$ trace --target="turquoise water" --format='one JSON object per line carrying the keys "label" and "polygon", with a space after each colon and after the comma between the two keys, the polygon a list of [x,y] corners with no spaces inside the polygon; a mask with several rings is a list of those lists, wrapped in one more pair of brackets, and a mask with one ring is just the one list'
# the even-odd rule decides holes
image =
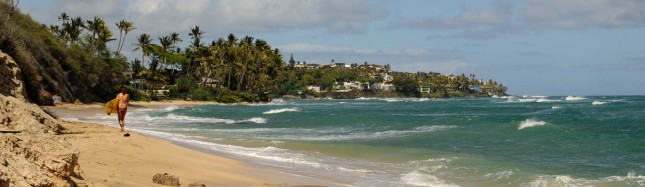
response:
{"label": "turquoise water", "polygon": [[[632,186],[645,185],[645,97],[526,97],[513,97],[464,99],[369,99],[361,98],[353,100],[275,100],[269,104],[247,105],[208,105],[192,107],[171,107],[161,110],[138,110],[127,115],[128,126],[138,132],[232,155],[284,171],[336,181],[339,185],[360,186],[610,186]],[[82,120],[100,122],[105,117]]]}

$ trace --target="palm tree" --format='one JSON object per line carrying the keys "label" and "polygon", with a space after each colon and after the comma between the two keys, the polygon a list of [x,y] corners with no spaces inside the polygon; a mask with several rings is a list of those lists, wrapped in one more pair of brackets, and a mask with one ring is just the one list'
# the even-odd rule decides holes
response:
{"label": "palm tree", "polygon": [[173,42],[171,36],[163,36],[165,37],[160,37],[159,40],[161,45],[162,53],[162,63],[167,63],[167,54],[169,49],[172,48]]}
{"label": "palm tree", "polygon": [[232,46],[236,44],[237,40],[237,39],[235,35],[231,33],[232,34],[229,34],[227,42],[229,43],[226,43],[230,46]]}
{"label": "palm tree", "polygon": [[136,51],[140,49],[141,49],[142,53],[142,58],[141,62],[144,63],[145,63],[145,58],[148,54],[150,49],[150,45],[152,41],[152,40],[148,34],[144,33],[141,33],[137,38],[138,43],[132,44],[137,46],[136,48],[131,51]]}
{"label": "palm tree", "polygon": [[240,42],[239,46],[243,47],[241,48],[242,52],[244,52],[243,56],[245,56],[244,61],[239,64],[238,64],[242,69],[241,73],[237,82],[237,91],[242,91],[241,87],[245,80],[248,67],[248,61],[249,63],[251,56],[252,58],[251,50],[253,39],[253,37],[249,36],[245,36]]}
{"label": "palm tree", "polygon": [[70,43],[70,45],[79,39],[81,32],[81,28],[84,27],[84,23],[81,18],[82,17],[77,17],[72,19],[70,20],[72,21],[63,24],[65,32],[69,37]]}
{"label": "palm tree", "polygon": [[151,61],[149,65],[149,70],[150,70],[152,74],[150,78],[150,80],[154,79],[158,70],[159,62],[159,55],[154,53],[150,53]]}
{"label": "palm tree", "polygon": [[[128,32],[134,30],[135,28],[132,22],[129,22],[124,19],[120,20],[122,21],[116,23],[116,25],[119,29],[120,31],[119,42],[116,53],[120,53],[124,44],[125,40],[126,37]],[[122,33],[126,32],[125,33],[125,34]]]}
{"label": "palm tree", "polygon": [[135,60],[131,61],[131,65],[133,73],[133,78],[136,79],[138,74],[143,70],[143,66],[141,61],[138,59],[133,59]]}
{"label": "palm tree", "polygon": [[69,19],[69,17],[67,13],[63,12],[59,15],[61,16],[58,16],[58,20],[62,22],[62,23],[66,23]]}
{"label": "palm tree", "polygon": [[204,34],[204,32],[200,30],[199,26],[194,26],[196,27],[191,28],[191,33],[188,34],[193,40],[192,46],[196,48],[202,46],[200,39],[202,38],[202,34]]}
{"label": "palm tree", "polygon": [[112,33],[107,26],[103,25],[99,31],[97,33],[97,42],[96,49],[97,47],[97,52],[106,52],[107,50],[106,42],[114,41],[116,39],[112,38]]}
{"label": "palm tree", "polygon": [[176,46],[177,42],[181,42],[184,41],[180,39],[182,38],[180,38],[178,33],[176,32],[174,32],[170,34],[170,39],[172,43],[172,44]]}
{"label": "palm tree", "polygon": [[90,50],[95,50],[97,47],[97,36],[105,26],[105,23],[100,17],[96,16],[92,19],[94,20],[87,20],[85,25],[84,28],[85,28],[89,31],[92,32],[92,36],[90,39],[90,44],[89,44],[92,49]]}
{"label": "palm tree", "polygon": [[96,16],[92,19],[94,20],[87,20],[86,23],[85,27],[88,31],[92,32],[92,38],[96,38],[96,36],[100,29],[104,26],[104,22],[100,17]]}
{"label": "palm tree", "polygon": [[49,31],[55,34],[59,33],[60,29],[60,26],[56,25],[50,25],[48,29],[49,29]]}
{"label": "palm tree", "polygon": [[202,34],[204,34],[204,32],[200,30],[199,26],[194,26],[196,27],[191,28],[191,32],[188,34],[193,40],[192,45],[192,49],[191,51],[187,50],[187,51],[190,55],[190,61],[187,68],[186,72],[190,72],[193,62],[203,54],[203,50],[200,49],[204,47],[200,40],[202,38]]}

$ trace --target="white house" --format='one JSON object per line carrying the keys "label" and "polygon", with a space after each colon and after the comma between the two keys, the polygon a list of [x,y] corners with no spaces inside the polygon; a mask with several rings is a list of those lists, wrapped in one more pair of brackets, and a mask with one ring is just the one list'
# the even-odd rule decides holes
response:
{"label": "white house", "polygon": [[393,81],[394,77],[393,79],[393,76],[392,76],[387,73],[382,73],[381,76],[382,76],[384,81],[386,82],[390,82]]}
{"label": "white house", "polygon": [[393,84],[385,83],[375,83],[372,85],[372,89],[379,90],[387,91],[391,91],[395,90],[395,86]]}
{"label": "white house", "polygon": [[301,69],[305,68],[305,64],[301,63],[298,62],[298,63],[293,66],[296,68]]}
{"label": "white house", "polygon": [[431,93],[431,90],[429,86],[419,86],[419,91],[422,93]]}
{"label": "white house", "polygon": [[215,87],[221,86],[220,83],[220,81],[216,79],[202,77],[201,80],[206,86]]}
{"label": "white house", "polygon": [[144,90],[145,88],[146,80],[144,79],[135,79],[130,81],[130,85],[134,88],[138,90]]}
{"label": "white house", "polygon": [[306,87],[308,88],[306,89],[311,90],[315,92],[318,93],[320,92],[320,86],[314,85],[310,85]]}

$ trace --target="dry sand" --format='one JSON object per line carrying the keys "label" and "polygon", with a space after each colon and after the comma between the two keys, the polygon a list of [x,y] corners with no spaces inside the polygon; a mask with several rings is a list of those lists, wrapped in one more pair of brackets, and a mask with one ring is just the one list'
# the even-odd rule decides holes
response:
{"label": "dry sand", "polygon": [[[281,186],[309,184],[335,185],[328,181],[274,171],[269,169],[251,165],[229,158],[182,147],[171,142],[142,135],[132,132],[130,137],[126,137],[116,128],[103,125],[74,122],[62,122],[64,128],[63,135],[80,152],[79,161],[82,176],[86,180],[79,183],[91,186],[155,186],[151,178],[157,173],[167,173],[179,177],[182,186],[186,186],[192,183],[206,184],[206,186]],[[101,104],[78,105],[66,104],[55,107],[44,107],[56,115],[79,115],[79,112],[91,113],[102,112]],[[134,107],[153,108],[181,105],[177,103],[155,102],[142,104],[132,103]],[[190,105],[196,105],[201,103],[192,102],[181,104]]]}

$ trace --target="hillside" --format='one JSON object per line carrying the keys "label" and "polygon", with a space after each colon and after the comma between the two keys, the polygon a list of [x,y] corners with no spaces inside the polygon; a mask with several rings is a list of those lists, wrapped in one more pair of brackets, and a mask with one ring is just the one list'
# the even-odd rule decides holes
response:
{"label": "hillside", "polygon": [[[120,72],[124,69],[126,64],[124,59],[113,59],[108,56],[91,54],[78,44],[67,45],[60,41],[43,25],[36,22],[29,16],[16,9],[11,15],[10,19],[0,22],[0,50],[13,57],[22,73],[21,73],[28,99],[40,105],[53,105],[52,94],[58,94],[64,101],[72,102],[78,99],[83,102],[98,101],[105,99],[115,91],[115,83],[121,79]],[[8,5],[3,2],[0,6],[4,18],[10,11]]]}

